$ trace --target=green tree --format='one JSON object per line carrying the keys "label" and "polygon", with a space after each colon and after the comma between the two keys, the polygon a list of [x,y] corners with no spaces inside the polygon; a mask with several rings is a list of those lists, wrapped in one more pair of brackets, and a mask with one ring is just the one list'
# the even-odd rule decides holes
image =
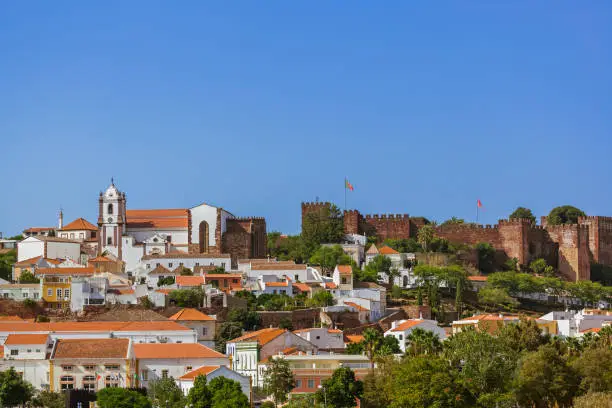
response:
{"label": "green tree", "polygon": [[508,271],[512,271],[516,272],[519,268],[519,263],[517,258],[513,258],[506,260],[504,263],[504,270]]}
{"label": "green tree", "polygon": [[306,302],[309,307],[323,307],[330,306],[334,304],[334,300],[333,295],[329,292],[325,290],[319,290],[314,293],[310,299]]}
{"label": "green tree", "polygon": [[212,395],[211,402],[211,408],[249,408],[249,399],[243,392],[240,383],[236,381],[223,377],[216,377],[210,381],[208,387]]}
{"label": "green tree", "polygon": [[204,298],[204,292],[200,289],[179,289],[170,292],[169,297],[170,301],[180,307],[184,307],[195,308],[199,307],[203,304]]}
{"label": "green tree", "polygon": [[33,395],[33,388],[31,384],[22,379],[22,377],[12,368],[12,367],[5,371],[0,371],[0,407],[22,405],[30,401]]}
{"label": "green tree", "polygon": [[557,207],[552,209],[547,218],[547,223],[550,225],[573,224],[578,224],[578,218],[586,216],[586,214],[581,210],[575,207],[568,205]]}
{"label": "green tree", "polygon": [[566,357],[562,356],[554,345],[544,345],[534,352],[529,353],[522,359],[516,383],[516,397],[519,403],[525,406],[546,407],[570,407],[573,399],[578,390],[579,380],[577,374],[568,363]]}
{"label": "green tree", "polygon": [[545,260],[541,258],[538,258],[530,263],[529,267],[532,272],[537,275],[540,275],[548,277],[554,277],[554,269],[551,265],[550,267]]}
{"label": "green tree", "polygon": [[101,408],[151,408],[151,403],[146,397],[139,392],[123,388],[108,387],[100,390],[97,394],[97,406]]}
{"label": "green tree", "polygon": [[425,225],[420,227],[417,233],[417,239],[418,243],[422,246],[424,252],[428,252],[431,243],[434,238],[434,234],[435,232],[434,228],[430,225]]}
{"label": "green tree", "polygon": [[357,398],[361,398],[363,391],[363,383],[355,379],[355,374],[350,368],[344,367],[340,367],[334,371],[331,377],[323,381],[321,385],[321,389],[316,393],[316,397],[317,401],[322,402],[328,407],[333,408],[348,408],[357,406]]}
{"label": "green tree", "polygon": [[583,305],[587,305],[594,304],[600,300],[603,300],[605,291],[602,286],[602,285],[596,282],[586,281],[579,281],[577,282],[571,282],[566,284],[566,289],[570,295],[579,299]]}
{"label": "green tree", "polygon": [[435,354],[442,350],[442,344],[438,335],[431,331],[422,329],[417,327],[406,336],[406,343],[408,346],[407,353],[414,356],[426,354]]}
{"label": "green tree", "polygon": [[497,335],[502,344],[506,347],[517,352],[530,351],[535,351],[541,346],[549,342],[549,336],[543,335],[541,330],[533,319],[521,318],[518,323],[507,324],[501,327]]}
{"label": "green tree", "polygon": [[43,391],[39,391],[32,400],[32,407],[51,408],[64,408],[66,405],[65,394],[59,392]]}
{"label": "green tree", "polygon": [[164,378],[151,381],[148,387],[148,394],[151,398],[151,401],[154,406],[162,406],[170,408],[184,408],[186,403],[182,390],[177,385],[175,379],[171,378]]}
{"label": "green tree", "polygon": [[578,358],[573,363],[573,365],[580,375],[581,379],[580,388],[585,392],[591,392],[612,391],[612,349],[609,347],[597,347],[584,350]]}
{"label": "green tree", "polygon": [[508,217],[511,219],[527,219],[531,221],[531,223],[535,224],[536,223],[536,219],[531,210],[527,208],[523,207],[519,207]]}
{"label": "green tree", "polygon": [[261,322],[261,318],[257,312],[253,311],[248,311],[244,309],[231,309],[227,316],[227,321],[240,323],[243,329],[249,331],[255,330],[259,328]]}
{"label": "green tree", "polygon": [[479,302],[485,305],[494,306],[498,307],[503,306],[507,307],[510,306],[515,306],[519,304],[517,300],[513,298],[509,295],[507,290],[500,288],[490,287],[486,286],[478,292],[478,298]]}
{"label": "green tree", "polygon": [[340,245],[336,245],[332,246],[321,246],[314,252],[310,259],[310,263],[312,264],[321,266],[322,272],[327,275],[333,271],[337,265],[350,265],[351,261],[351,257],[345,253]]}
{"label": "green tree", "polygon": [[495,249],[492,245],[488,243],[481,242],[476,244],[475,248],[477,252],[478,256],[478,266],[480,271],[484,273],[489,273],[493,271],[495,267]]}
{"label": "green tree", "polygon": [[374,367],[374,360],[378,350],[382,343],[383,337],[380,332],[374,329],[368,328],[363,331],[363,335],[364,339],[362,340],[363,346],[363,350],[370,361],[372,371]]}
{"label": "green tree", "polygon": [[226,321],[220,325],[216,333],[215,338],[215,350],[221,353],[226,353],[226,345],[227,341],[240,337],[243,333],[243,329],[242,325],[238,322]]}
{"label": "green tree", "polygon": [[295,387],[295,379],[287,360],[283,358],[271,358],[264,375],[264,388],[269,395],[271,395],[277,405],[285,403],[287,400],[288,393]]}
{"label": "green tree", "polygon": [[187,398],[188,405],[192,408],[210,408],[211,404],[212,396],[211,391],[208,389],[206,376],[202,375],[199,375],[195,378],[193,386],[189,391]]}
{"label": "green tree", "polygon": [[162,277],[158,279],[157,284],[158,287],[169,285],[173,285],[175,282],[175,277],[173,276],[165,276],[167,277]]}
{"label": "green tree", "polygon": [[377,255],[367,264],[358,278],[361,281],[377,282],[379,273],[384,273],[389,274],[392,266],[392,261],[387,257],[383,255]]}
{"label": "green tree", "polygon": [[409,239],[387,239],[383,241],[383,245],[388,246],[401,253],[413,253],[420,252],[423,250],[421,246],[415,238],[411,238]]}
{"label": "green tree", "polygon": [[344,235],[344,231],[343,218],[341,212],[337,206],[332,204],[329,206],[321,206],[319,210],[308,212],[303,218],[301,235],[309,254],[312,254],[317,247],[324,243],[340,243]]}
{"label": "green tree", "polygon": [[19,277],[19,282],[24,284],[39,283],[40,283],[40,279],[36,277],[33,273],[28,270],[23,270],[25,271],[22,271]]}
{"label": "green tree", "polygon": [[454,216],[449,219],[441,223],[440,226],[454,225],[458,225],[465,224],[465,220]]}
{"label": "green tree", "polygon": [[12,280],[12,265],[17,261],[17,257],[16,250],[10,250],[4,254],[0,254],[0,278],[10,281]]}

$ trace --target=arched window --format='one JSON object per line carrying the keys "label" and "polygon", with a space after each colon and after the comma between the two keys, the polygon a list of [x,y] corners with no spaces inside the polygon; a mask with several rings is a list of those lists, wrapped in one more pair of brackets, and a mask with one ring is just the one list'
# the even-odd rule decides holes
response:
{"label": "arched window", "polygon": [[207,253],[209,249],[209,226],[207,222],[206,221],[202,221],[199,226],[199,247],[200,253]]}
{"label": "arched window", "polygon": [[108,204],[107,209],[107,213],[109,214],[113,214],[113,204]]}

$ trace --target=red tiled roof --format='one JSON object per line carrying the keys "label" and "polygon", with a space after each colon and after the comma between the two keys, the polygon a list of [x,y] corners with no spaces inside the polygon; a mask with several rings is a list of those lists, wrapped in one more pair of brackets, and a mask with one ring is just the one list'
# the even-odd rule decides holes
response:
{"label": "red tiled roof", "polygon": [[71,275],[81,276],[86,275],[93,275],[95,271],[93,267],[66,267],[64,268],[58,267],[54,268],[38,268],[35,272],[36,275],[60,275],[64,276]]}
{"label": "red tiled roof", "polygon": [[167,295],[173,291],[177,289],[157,289],[156,292],[165,294],[166,295]]}
{"label": "red tiled roof", "polygon": [[336,289],[337,287],[337,285],[333,282],[326,282],[325,284],[325,288],[328,289]]}
{"label": "red tiled roof", "polygon": [[600,332],[601,328],[599,327],[595,328],[592,328],[581,331],[581,333],[596,333]]}
{"label": "red tiled roof", "polygon": [[352,274],[352,267],[349,265],[337,265],[337,268],[340,274]]}
{"label": "red tiled roof", "polygon": [[201,276],[182,276],[178,275],[175,279],[177,286],[200,286],[204,284],[204,278]]}
{"label": "red tiled roof", "polygon": [[288,331],[284,329],[274,328],[267,328],[256,331],[247,333],[242,336],[229,341],[227,343],[242,342],[257,342],[262,346],[273,340]]}
{"label": "red tiled roof", "polygon": [[196,343],[183,343],[179,345],[170,343],[164,343],[146,344],[135,344],[133,346],[135,357],[139,359],[165,359],[169,358],[173,359],[204,358],[225,358],[226,356],[203,345]]}
{"label": "red tiled roof", "polygon": [[99,332],[122,331],[185,331],[190,329],[174,321],[134,321],[130,322],[120,321],[94,321],[92,322],[50,322],[46,323],[16,322],[0,322],[0,331],[5,332]]}
{"label": "red tiled roof", "polygon": [[221,278],[226,278],[230,279],[242,278],[242,275],[240,274],[229,274],[231,273],[223,274],[211,274],[207,273],[203,275],[202,275],[205,279],[210,278],[218,279]]}
{"label": "red tiled roof", "polygon": [[48,339],[48,334],[9,334],[4,344],[7,345],[33,345],[46,344]]}
{"label": "red tiled roof", "polygon": [[468,280],[478,282],[486,282],[487,280],[487,276],[483,276],[480,275],[476,276],[468,276]]}
{"label": "red tiled roof", "polygon": [[182,321],[215,321],[215,319],[201,312],[196,309],[190,308],[185,308],[168,318],[171,320]]}
{"label": "red tiled roof", "polygon": [[105,339],[58,339],[53,358],[59,359],[97,358],[95,359],[110,358],[125,359],[128,355],[129,339],[109,338]]}
{"label": "red tiled roof", "polygon": [[348,343],[359,343],[364,340],[364,336],[362,335],[346,335],[346,337],[348,341]]}
{"label": "red tiled roof", "polygon": [[78,218],[65,226],[60,230],[63,231],[67,231],[84,230],[97,231],[98,227],[89,222],[83,218]]}
{"label": "red tiled roof", "polygon": [[198,368],[187,373],[178,379],[183,380],[195,380],[195,378],[201,375],[207,376],[209,374],[217,370],[221,366],[203,366]]}
{"label": "red tiled roof", "polygon": [[23,260],[19,262],[15,263],[15,266],[29,266],[37,263],[41,258],[45,260],[47,262],[51,264],[57,265],[61,263],[62,261],[56,259],[48,258],[42,258],[42,256],[37,256],[35,257]]}
{"label": "red tiled roof", "polygon": [[188,228],[188,209],[154,209],[152,210],[127,210],[126,215],[128,228]]}
{"label": "red tiled roof", "polygon": [[350,306],[355,308],[359,311],[368,311],[368,309],[353,302],[345,302],[343,303],[347,306]]}
{"label": "red tiled roof", "polygon": [[311,290],[311,287],[308,285],[304,283],[293,283],[292,286],[296,288],[301,292],[307,292]]}
{"label": "red tiled roof", "polygon": [[89,262],[116,262],[108,258],[101,255],[89,260]]}
{"label": "red tiled roof", "polygon": [[286,282],[265,282],[266,287],[267,286],[274,287],[287,287],[288,285],[289,284],[285,281]]}
{"label": "red tiled roof", "polygon": [[424,320],[411,319],[413,320],[408,320],[398,325],[396,328],[392,329],[393,332],[397,332],[404,331],[410,328],[418,325],[424,322],[422,321]]}
{"label": "red tiled roof", "polygon": [[383,255],[392,255],[399,254],[399,252],[388,246],[383,246],[379,249],[379,253]]}
{"label": "red tiled roof", "polygon": [[13,322],[18,321],[25,321],[25,320],[18,316],[14,316],[13,315],[9,316],[0,316],[0,322],[9,321]]}
{"label": "red tiled roof", "polygon": [[307,266],[304,264],[300,264],[278,263],[256,263],[251,265],[251,270],[255,271],[272,270],[306,270]]}
{"label": "red tiled roof", "polygon": [[55,230],[55,227],[31,227],[23,231],[26,232],[43,232],[48,231]]}

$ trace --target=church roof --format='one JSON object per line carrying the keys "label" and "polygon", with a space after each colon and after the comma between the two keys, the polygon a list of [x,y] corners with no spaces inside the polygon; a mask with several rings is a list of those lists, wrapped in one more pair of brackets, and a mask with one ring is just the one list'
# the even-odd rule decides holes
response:
{"label": "church roof", "polygon": [[378,254],[379,252],[375,244],[372,244],[368,250],[367,249],[366,254]]}
{"label": "church roof", "polygon": [[399,252],[390,247],[385,245],[386,246],[381,247],[379,251],[381,253],[379,254],[388,255],[392,255],[399,254]]}
{"label": "church roof", "polygon": [[97,231],[98,227],[89,222],[83,218],[79,218],[64,226],[61,230],[61,231],[82,230],[88,230]]}
{"label": "church roof", "polygon": [[152,209],[150,210],[126,210],[127,223],[129,228],[188,228],[188,209]]}

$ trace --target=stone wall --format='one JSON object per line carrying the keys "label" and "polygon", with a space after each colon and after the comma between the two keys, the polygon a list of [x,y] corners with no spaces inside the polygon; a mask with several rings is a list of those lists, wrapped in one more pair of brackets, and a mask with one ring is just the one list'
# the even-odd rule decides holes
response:
{"label": "stone wall", "polygon": [[223,252],[231,255],[232,265],[236,267],[237,259],[265,258],[266,254],[267,241],[266,228],[266,224],[264,218],[254,217],[247,218],[237,218],[227,219],[226,224],[226,230],[221,239]]}
{"label": "stone wall", "polygon": [[407,239],[411,237],[410,230],[410,219],[408,214],[376,214],[372,215],[365,215],[363,222],[370,233],[369,235],[376,235],[378,241],[381,242],[387,239]]}
{"label": "stone wall", "polygon": [[547,226],[546,230],[552,241],[558,245],[558,257],[557,268],[560,274],[570,281],[586,280],[590,279],[589,246],[589,229],[586,225],[563,225]]}
{"label": "stone wall", "polygon": [[320,309],[298,309],[300,310],[288,311],[261,311],[257,312],[261,318],[261,328],[274,327],[278,327],[282,320],[287,320],[291,321],[294,330],[316,327],[320,325]]}
{"label": "stone wall", "polygon": [[502,248],[501,239],[498,227],[489,225],[484,226],[467,224],[453,224],[449,225],[445,225],[435,228],[435,235],[440,238],[444,238],[450,242],[459,243],[464,243],[470,245],[474,245],[481,242],[486,242],[497,248]]}
{"label": "stone wall", "polygon": [[587,217],[580,217],[578,221],[579,225],[586,225],[589,229],[589,250],[590,250],[593,262],[606,265],[612,265],[612,217],[594,216],[589,216]]}

